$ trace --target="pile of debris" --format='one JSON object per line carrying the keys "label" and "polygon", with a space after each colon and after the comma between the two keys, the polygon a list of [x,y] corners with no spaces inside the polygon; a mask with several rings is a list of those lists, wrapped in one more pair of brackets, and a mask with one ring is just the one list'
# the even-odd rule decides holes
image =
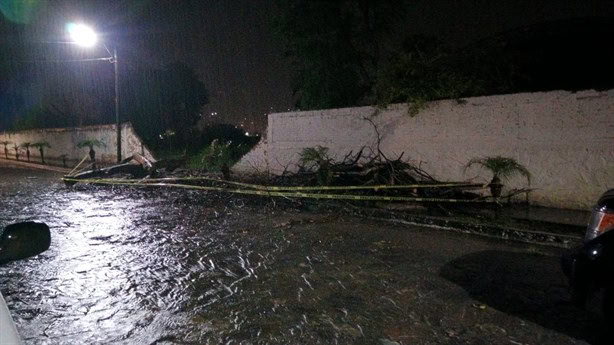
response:
{"label": "pile of debris", "polygon": [[81,170],[79,170],[85,159],[80,162],[65,178],[80,180],[100,178],[118,177],[137,178],[142,178],[155,173],[156,170],[155,163],[143,156],[137,153],[121,161],[120,164],[103,168],[97,168],[95,161],[93,160]]}
{"label": "pile of debris", "polygon": [[493,199],[476,192],[480,189],[484,189],[488,185],[465,182],[443,182],[436,179],[420,167],[403,160],[404,153],[395,159],[389,159],[382,151],[375,152],[366,147],[361,148],[356,154],[350,152],[339,162],[330,158],[327,148],[319,146],[314,148],[307,148],[302,151],[297,169],[287,170],[279,176],[260,176],[232,179],[227,168],[216,174],[175,169],[181,164],[167,161],[152,162],[136,153],[118,165],[106,168],[89,170],[66,176],[63,180],[70,185],[80,182],[98,184],[116,184],[140,186],[145,185],[192,189],[199,189],[203,191],[254,195],[300,199],[319,199],[356,201],[418,203],[427,203],[438,205],[444,203],[453,204],[492,202]]}
{"label": "pile of debris", "polygon": [[[444,198],[473,200],[484,198],[474,190],[488,187],[482,184],[463,182],[447,182],[439,181],[422,168],[403,160],[404,152],[395,159],[390,159],[381,151],[376,152],[366,147],[362,147],[356,154],[349,152],[341,161],[337,162],[330,158],[327,147],[318,146],[314,148],[306,148],[301,152],[298,167],[294,173],[287,168],[280,176],[270,178],[267,182],[274,185],[289,186],[347,186],[353,193],[386,195],[393,196],[407,196],[427,198]],[[370,186],[374,188],[354,188]]]}

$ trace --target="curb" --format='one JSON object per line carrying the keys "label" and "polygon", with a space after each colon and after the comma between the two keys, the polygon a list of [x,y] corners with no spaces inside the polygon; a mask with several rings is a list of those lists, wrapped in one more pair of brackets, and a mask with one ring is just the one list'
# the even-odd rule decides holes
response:
{"label": "curb", "polygon": [[26,162],[11,160],[7,160],[4,158],[0,158],[0,166],[3,166],[13,168],[25,168],[30,169],[43,170],[57,172],[66,174],[70,172],[70,169],[65,168],[46,165],[39,164],[30,162]]}
{"label": "curb", "polygon": [[[571,248],[582,243],[584,228],[580,227],[553,223],[548,223],[537,221],[533,222],[527,221],[528,228],[502,225],[476,219],[471,221],[454,218],[435,217],[431,216],[411,214],[405,214],[397,212],[384,211],[376,209],[355,209],[354,213],[367,219],[387,222],[404,225],[409,225],[426,227],[482,236],[518,242],[563,248]],[[547,227],[556,227],[561,226],[562,232],[555,232],[536,230],[534,228]]]}

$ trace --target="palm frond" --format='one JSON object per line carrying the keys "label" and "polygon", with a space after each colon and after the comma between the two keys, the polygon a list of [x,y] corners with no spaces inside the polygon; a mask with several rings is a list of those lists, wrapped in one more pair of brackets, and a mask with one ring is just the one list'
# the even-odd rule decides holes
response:
{"label": "palm frond", "polygon": [[87,139],[79,142],[77,145],[78,148],[82,148],[86,147],[90,148],[97,147],[106,147],[106,145],[103,141],[96,139]]}
{"label": "palm frond", "polygon": [[313,147],[304,148],[300,154],[300,162],[303,166],[312,165],[321,166],[319,165],[325,164],[331,160],[328,154],[329,148],[321,146],[317,145],[319,146]]}
{"label": "palm frond", "polygon": [[30,145],[39,149],[44,148],[51,148],[50,144],[49,143],[45,141],[40,141],[42,142],[37,142]]}
{"label": "palm frond", "polygon": [[474,165],[478,165],[492,172],[494,176],[508,180],[512,177],[518,174],[524,176],[530,184],[531,180],[531,174],[526,168],[515,160],[516,159],[500,156],[473,158],[465,165],[464,170],[465,171]]}

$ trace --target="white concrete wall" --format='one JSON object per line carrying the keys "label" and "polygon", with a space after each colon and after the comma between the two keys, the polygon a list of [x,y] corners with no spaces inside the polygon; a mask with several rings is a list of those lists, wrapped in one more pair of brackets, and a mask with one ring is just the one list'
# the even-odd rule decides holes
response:
{"label": "white concrete wall", "polygon": [[[88,148],[77,148],[78,143],[87,139],[96,139],[105,143],[106,147],[95,148],[97,161],[111,164],[117,162],[117,148],[116,125],[104,125],[69,128],[39,129],[15,132],[0,132],[0,142],[7,141],[12,142],[9,146],[9,158],[14,159],[15,155],[14,144],[20,145],[26,142],[34,143],[44,141],[48,142],[52,148],[45,148],[44,152],[46,161],[53,164],[61,164],[60,156],[66,153],[68,162],[80,161],[89,152]],[[136,151],[152,160],[153,156],[147,147],[143,144],[130,123],[123,123],[121,132],[122,138],[122,158],[126,158]],[[40,155],[38,149],[30,147],[31,161],[40,162]],[[26,160],[25,148],[20,150],[20,160]],[[4,159],[4,145],[0,145],[0,157]]]}
{"label": "white concrete wall", "polygon": [[[530,203],[546,206],[575,209],[588,209],[603,191],[614,186],[614,90],[599,92],[590,90],[575,93],[560,91],[469,98],[461,101],[446,100],[429,103],[427,107],[414,117],[408,116],[406,105],[394,105],[379,111],[372,107],[351,108],[271,114],[268,118],[268,139],[243,158],[233,169],[247,173],[257,171],[278,174],[286,168],[295,168],[301,149],[318,145],[329,147],[332,158],[342,159],[349,151],[357,152],[364,145],[377,151],[377,136],[372,125],[364,118],[369,118],[376,124],[381,135],[380,149],[389,157],[395,158],[404,151],[404,157],[439,179],[457,181],[470,179],[486,182],[492,177],[487,172],[473,169],[464,174],[463,167],[471,158],[500,155],[514,158],[529,169],[533,176],[531,187],[536,189],[530,196]],[[510,187],[526,187],[526,180],[512,179]]]}

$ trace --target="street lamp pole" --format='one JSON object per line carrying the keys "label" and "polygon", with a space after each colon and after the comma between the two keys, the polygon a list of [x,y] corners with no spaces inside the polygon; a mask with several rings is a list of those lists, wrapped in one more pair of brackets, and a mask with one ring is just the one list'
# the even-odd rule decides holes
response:
{"label": "street lamp pole", "polygon": [[[122,158],[121,139],[120,105],[119,94],[119,61],[116,47],[113,48],[113,53],[111,53],[107,46],[103,43],[104,48],[110,56],[108,57],[97,59],[95,60],[106,60],[111,62],[114,66],[114,81],[115,95],[114,99],[115,103],[116,130],[117,148],[117,162],[120,163]],[[71,38],[74,43],[84,47],[92,47],[96,44],[98,39],[95,31],[91,28],[83,24],[72,23],[68,23],[66,28]]]}
{"label": "street lamp pole", "polygon": [[119,62],[116,47],[114,47],[113,56],[114,71],[115,93],[115,104],[116,126],[117,152],[117,162],[120,163],[122,159],[121,150],[122,152],[121,145],[121,129],[120,114],[119,91],[119,70],[118,66]]}

